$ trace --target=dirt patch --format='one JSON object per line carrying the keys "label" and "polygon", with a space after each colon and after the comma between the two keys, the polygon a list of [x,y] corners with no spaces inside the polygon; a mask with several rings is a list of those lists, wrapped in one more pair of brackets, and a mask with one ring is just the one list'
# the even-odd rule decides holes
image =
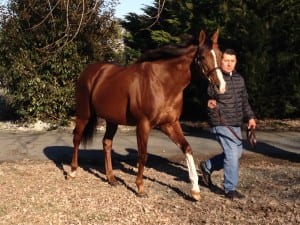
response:
{"label": "dirt patch", "polygon": [[[188,182],[186,167],[182,158],[155,162],[149,161],[148,166],[145,171],[145,183],[149,196],[145,198],[137,197],[135,182],[136,174],[135,161],[115,161],[115,174],[120,184],[114,188],[106,182],[103,165],[95,165],[82,162],[77,177],[71,180],[65,180],[66,171],[70,171],[68,165],[57,162],[22,161],[14,162],[5,162],[0,165],[0,224],[119,224],[145,224],[149,225],[166,224],[178,225],[193,224],[300,224],[300,165],[287,160],[275,159],[256,154],[243,156],[241,161],[240,180],[239,190],[247,196],[245,200],[227,200],[222,195],[215,193],[201,185],[202,199],[198,202],[193,201],[188,194],[190,186]],[[223,177],[222,172],[213,173],[213,180],[221,190]],[[197,163],[204,158],[197,157]]]}

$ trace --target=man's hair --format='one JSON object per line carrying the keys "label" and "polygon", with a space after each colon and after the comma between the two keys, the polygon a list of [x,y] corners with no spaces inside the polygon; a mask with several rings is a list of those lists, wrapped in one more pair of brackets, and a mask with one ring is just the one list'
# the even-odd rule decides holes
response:
{"label": "man's hair", "polygon": [[236,56],[237,55],[235,51],[235,50],[228,48],[229,49],[225,49],[225,52],[224,50],[223,54],[234,55]]}

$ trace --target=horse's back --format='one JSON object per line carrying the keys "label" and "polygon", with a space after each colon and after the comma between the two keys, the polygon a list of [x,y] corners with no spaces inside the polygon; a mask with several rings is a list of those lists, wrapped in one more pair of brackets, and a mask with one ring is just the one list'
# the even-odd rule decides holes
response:
{"label": "horse's back", "polygon": [[77,88],[86,88],[90,91],[95,83],[95,81],[100,78],[98,77],[101,75],[102,77],[106,75],[104,74],[111,74],[107,71],[118,71],[122,69],[124,67],[119,65],[111,63],[95,63],[87,66],[83,72],[81,74],[77,82]]}

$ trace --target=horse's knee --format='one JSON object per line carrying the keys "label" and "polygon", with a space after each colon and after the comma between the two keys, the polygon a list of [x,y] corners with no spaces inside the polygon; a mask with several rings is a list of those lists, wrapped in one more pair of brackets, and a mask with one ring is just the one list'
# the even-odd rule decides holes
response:
{"label": "horse's knee", "polygon": [[187,143],[181,148],[183,149],[183,153],[186,154],[192,154],[192,150],[191,146]]}
{"label": "horse's knee", "polygon": [[102,142],[104,151],[105,150],[111,150],[112,148],[112,140],[108,139],[103,139]]}

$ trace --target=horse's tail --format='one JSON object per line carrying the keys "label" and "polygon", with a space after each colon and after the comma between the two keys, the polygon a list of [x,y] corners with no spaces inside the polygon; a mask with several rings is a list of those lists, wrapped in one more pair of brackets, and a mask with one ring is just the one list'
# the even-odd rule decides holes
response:
{"label": "horse's tail", "polygon": [[99,78],[100,78],[104,71],[115,67],[121,70],[123,67],[112,64],[100,63],[96,63],[90,65],[83,71],[78,80],[75,93],[76,103],[76,113],[78,117],[84,119],[88,118],[88,122],[83,131],[82,136],[81,142],[85,145],[92,141],[94,133],[95,133],[97,125],[97,114],[93,105],[92,100],[93,93],[95,89],[95,85],[99,82]]}
{"label": "horse's tail", "polygon": [[88,122],[84,129],[82,136],[82,142],[85,147],[88,143],[92,142],[95,131],[96,131],[97,123],[98,122],[96,113],[92,110],[91,109],[91,114]]}
{"label": "horse's tail", "polygon": [[90,70],[96,65],[90,65],[81,75],[77,83],[77,86],[75,94],[76,96],[76,114],[81,118],[88,118],[88,122],[83,130],[81,142],[86,146],[88,143],[92,142],[93,136],[96,130],[97,124],[97,116],[94,108],[92,102],[92,96],[95,84],[97,83],[97,80],[99,73],[92,73]]}

